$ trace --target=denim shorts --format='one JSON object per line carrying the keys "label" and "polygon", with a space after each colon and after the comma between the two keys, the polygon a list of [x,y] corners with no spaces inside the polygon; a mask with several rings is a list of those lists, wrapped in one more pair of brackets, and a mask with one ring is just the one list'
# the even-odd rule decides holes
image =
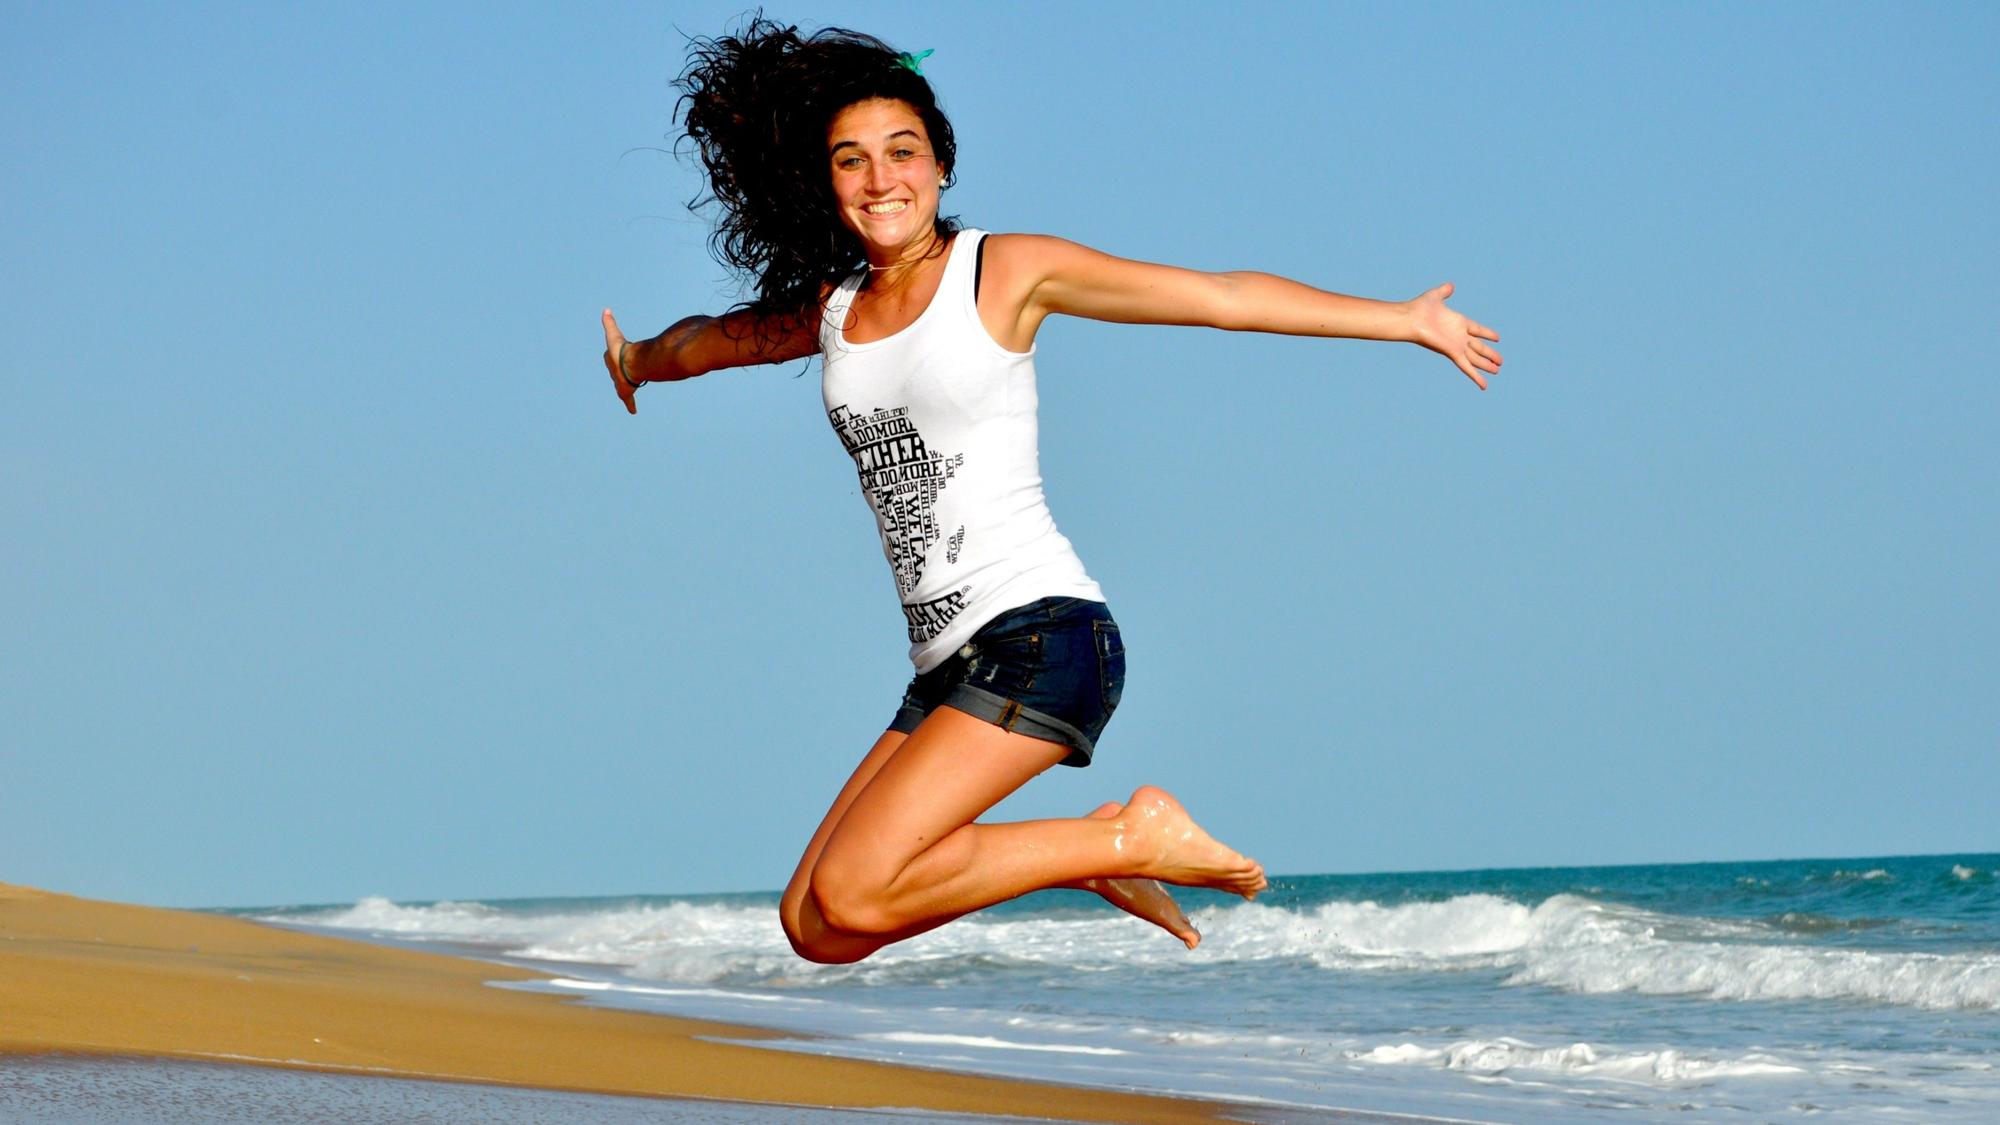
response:
{"label": "denim shorts", "polygon": [[1078,767],[1089,766],[1096,742],[1120,700],[1125,674],[1125,652],[1117,625],[1104,603],[1074,598],[1047,598],[1001,613],[942,664],[914,678],[889,729],[909,733],[935,708],[946,705],[1011,731],[1070,746],[1071,752],[1060,764]]}

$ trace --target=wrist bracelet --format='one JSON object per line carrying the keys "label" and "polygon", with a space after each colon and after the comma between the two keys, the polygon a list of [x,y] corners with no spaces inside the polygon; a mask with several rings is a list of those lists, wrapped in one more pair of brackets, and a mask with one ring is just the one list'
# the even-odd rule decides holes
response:
{"label": "wrist bracelet", "polygon": [[636,390],[642,385],[642,381],[634,380],[630,375],[626,367],[625,358],[625,351],[629,345],[629,341],[621,341],[617,359],[618,370],[620,377],[631,389]]}

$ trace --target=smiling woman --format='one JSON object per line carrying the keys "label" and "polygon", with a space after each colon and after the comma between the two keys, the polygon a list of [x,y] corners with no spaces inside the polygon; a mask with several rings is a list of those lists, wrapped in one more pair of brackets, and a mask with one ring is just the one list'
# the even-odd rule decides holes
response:
{"label": "smiling woman", "polygon": [[781,920],[796,952],[815,961],[849,962],[967,913],[1041,888],[1086,888],[1194,946],[1200,937],[1160,882],[1255,895],[1266,885],[1262,866],[1206,834],[1172,795],[1150,785],[1079,818],[987,825],[976,818],[1052,765],[1087,766],[1122,693],[1126,655],[1116,620],[1044,503],[1038,459],[1034,342],[1047,316],[1413,342],[1443,355],[1481,388],[1500,365],[1495,333],[1445,306],[1449,283],[1397,304],[1344,296],[1258,272],[1205,273],[1115,258],[1054,237],[965,230],[939,211],[955,165],[956,139],[919,67],[920,59],[853,31],[800,32],[758,19],[737,36],[696,43],[682,80],[685,131],[699,149],[721,217],[711,246],[719,259],[755,277],[758,296],[721,317],[690,316],[650,340],[628,341],[606,309],[604,365],[628,412],[641,384],[681,380],[720,369],[821,355],[827,418],[854,461],[900,595],[915,673],[892,720],[860,762],[812,837],[780,903]]}
{"label": "smiling woman", "polygon": [[898,253],[918,241],[916,223],[934,226],[947,169],[934,152],[919,116],[906,102],[887,98],[872,98],[843,108],[833,119],[828,129],[833,197],[842,212],[843,222],[860,237],[866,250],[882,254]]}

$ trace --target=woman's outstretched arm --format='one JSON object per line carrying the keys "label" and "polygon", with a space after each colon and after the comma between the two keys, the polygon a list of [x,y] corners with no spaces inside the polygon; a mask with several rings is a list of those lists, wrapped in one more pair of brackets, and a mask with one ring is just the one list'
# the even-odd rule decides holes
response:
{"label": "woman's outstretched arm", "polygon": [[683,380],[724,368],[790,361],[812,355],[818,348],[815,328],[809,315],[781,316],[739,310],[717,317],[699,315],[686,317],[652,339],[628,341],[622,334],[610,309],[605,309],[602,318],[606,342],[604,360],[615,389],[630,414],[637,414],[635,393],[639,383]]}
{"label": "woman's outstretched arm", "polygon": [[1366,339],[1417,343],[1446,357],[1483,390],[1487,385],[1485,375],[1497,373],[1503,360],[1487,342],[1498,342],[1498,333],[1444,305],[1454,289],[1448,282],[1405,302],[1387,302],[1332,293],[1270,274],[1251,272],[1208,273],[1117,258],[1056,237],[1004,234],[991,239],[986,268],[1003,291],[1004,308],[1018,311],[1005,344],[1023,351],[1044,317],[1058,313],[1114,322],[1192,325],[1293,335]]}

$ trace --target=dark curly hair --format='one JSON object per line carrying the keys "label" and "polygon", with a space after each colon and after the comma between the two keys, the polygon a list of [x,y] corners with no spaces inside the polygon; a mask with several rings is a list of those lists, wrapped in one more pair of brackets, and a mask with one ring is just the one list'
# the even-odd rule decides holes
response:
{"label": "dark curly hair", "polygon": [[[851,30],[829,28],[807,35],[758,15],[737,35],[691,41],[689,64],[675,85],[684,92],[677,111],[687,139],[696,146],[707,173],[708,191],[688,203],[692,211],[717,203],[722,213],[709,245],[717,260],[756,279],[757,295],[740,306],[762,313],[791,315],[814,306],[824,284],[838,283],[866,261],[859,240],[841,221],[832,196],[825,132],[838,111],[863,99],[886,98],[907,102],[924,122],[940,171],[949,177],[956,164],[955,136],[928,82],[883,41]],[[939,215],[935,226],[940,240],[959,230],[957,219]]]}

